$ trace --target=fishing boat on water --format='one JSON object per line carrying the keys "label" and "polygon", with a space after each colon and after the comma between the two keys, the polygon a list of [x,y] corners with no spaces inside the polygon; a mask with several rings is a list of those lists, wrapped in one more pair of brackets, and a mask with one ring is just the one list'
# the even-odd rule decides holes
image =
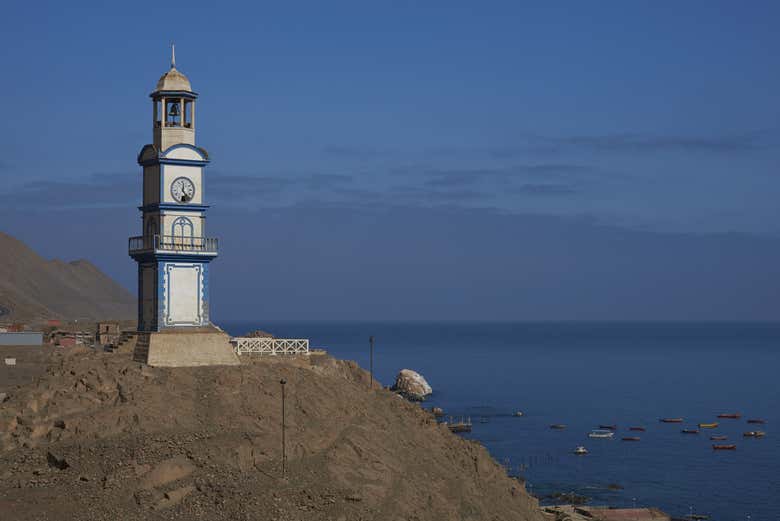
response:
{"label": "fishing boat on water", "polygon": [[736,445],[734,444],[713,444],[712,446],[713,450],[736,450]]}
{"label": "fishing boat on water", "polygon": [[643,427],[639,426],[631,426],[633,427],[629,427],[629,431],[635,431],[644,432],[647,430]]}
{"label": "fishing boat on water", "polygon": [[573,453],[577,455],[584,455],[588,454],[588,450],[583,446],[578,446],[574,449]]}
{"label": "fishing boat on water", "polygon": [[766,420],[762,419],[748,419],[747,422],[749,424],[765,424],[766,422]]}
{"label": "fishing boat on water", "polygon": [[550,429],[557,430],[562,430],[566,428],[566,425],[564,424],[552,424],[551,426],[550,424]]}
{"label": "fishing boat on water", "polygon": [[712,441],[723,441],[728,439],[729,438],[725,435],[714,435],[710,437],[711,442]]}
{"label": "fishing boat on water", "polygon": [[681,433],[686,434],[699,434],[699,430],[697,429],[682,429]]}
{"label": "fishing boat on water", "polygon": [[661,418],[659,421],[663,423],[681,423],[683,422],[683,418]]}
{"label": "fishing boat on water", "polygon": [[737,419],[741,418],[741,414],[739,413],[722,413],[717,415],[718,418],[733,419]]}
{"label": "fishing boat on water", "polygon": [[587,435],[591,438],[610,438],[614,437],[614,432],[610,430],[602,429],[597,429],[592,431]]}
{"label": "fishing boat on water", "polygon": [[763,431],[750,431],[743,433],[743,437],[748,437],[761,438],[765,436],[765,432]]}
{"label": "fishing boat on water", "polygon": [[628,436],[622,438],[622,441],[631,441],[636,442],[640,441],[640,437],[636,436]]}
{"label": "fishing boat on water", "polygon": [[608,430],[614,431],[617,430],[617,425],[613,424],[611,425],[599,425],[599,429]]}
{"label": "fishing boat on water", "polygon": [[711,423],[700,423],[699,422],[698,427],[704,429],[713,429],[718,427],[719,423],[715,422]]}

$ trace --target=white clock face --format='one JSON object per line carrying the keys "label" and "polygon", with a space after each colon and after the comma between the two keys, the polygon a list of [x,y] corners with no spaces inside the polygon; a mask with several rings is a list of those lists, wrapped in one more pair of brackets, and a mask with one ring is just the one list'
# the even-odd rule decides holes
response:
{"label": "white clock face", "polygon": [[170,190],[172,196],[174,200],[181,203],[185,203],[191,201],[195,194],[195,187],[192,181],[185,177],[178,177],[172,182]]}

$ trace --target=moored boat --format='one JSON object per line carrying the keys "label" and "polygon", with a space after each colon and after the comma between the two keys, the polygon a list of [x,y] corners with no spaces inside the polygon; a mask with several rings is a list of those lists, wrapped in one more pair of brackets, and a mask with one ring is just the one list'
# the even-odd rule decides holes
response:
{"label": "moored boat", "polygon": [[765,432],[763,431],[747,431],[749,432],[744,432],[743,435],[745,437],[751,437],[760,438],[765,436]]}
{"label": "moored boat", "polygon": [[599,429],[615,431],[617,429],[617,425],[611,424],[613,425],[599,425]]}
{"label": "moored boat", "polygon": [[584,455],[588,454],[588,453],[587,449],[583,446],[578,446],[574,449],[573,453],[577,455]]}
{"label": "moored boat", "polygon": [[521,417],[525,415],[524,414],[522,411],[515,411],[513,415],[513,416],[517,417]]}
{"label": "moored boat", "polygon": [[704,429],[713,429],[718,427],[719,423],[715,422],[711,423],[700,423],[699,422],[698,427]]}
{"label": "moored boat", "polygon": [[659,421],[663,423],[681,423],[683,422],[683,418],[661,418]]}
{"label": "moored boat", "polygon": [[747,422],[749,424],[765,424],[766,422],[766,420],[762,419],[748,419]]}
{"label": "moored boat", "polygon": [[588,435],[591,438],[611,438],[614,436],[614,432],[610,430],[602,429],[598,429],[590,432]]}
{"label": "moored boat", "polygon": [[734,444],[713,444],[712,446],[713,450],[736,450],[736,445]]}
{"label": "moored boat", "polygon": [[635,431],[644,432],[647,430],[643,427],[639,426],[631,426],[633,427],[629,427],[630,432],[631,431]]}
{"label": "moored boat", "polygon": [[717,415],[718,418],[734,419],[738,419],[742,417],[740,413],[722,413]]}
{"label": "moored boat", "polygon": [[728,437],[724,435],[714,435],[710,437],[711,442],[712,441],[723,441],[728,439]]}
{"label": "moored boat", "polygon": [[686,434],[698,434],[700,430],[696,429],[683,429],[681,432],[681,433]]}
{"label": "moored boat", "polygon": [[550,429],[558,430],[562,430],[566,428],[566,425],[564,424],[552,424],[551,426],[550,424]]}
{"label": "moored boat", "polygon": [[623,436],[622,441],[640,441],[640,437],[636,436],[629,436],[628,437],[624,437]]}

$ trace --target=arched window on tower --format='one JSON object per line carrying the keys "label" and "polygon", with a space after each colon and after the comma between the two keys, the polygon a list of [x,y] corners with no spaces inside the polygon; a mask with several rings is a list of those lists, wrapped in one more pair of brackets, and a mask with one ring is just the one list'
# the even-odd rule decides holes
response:
{"label": "arched window on tower", "polygon": [[173,222],[172,226],[173,244],[179,247],[193,247],[194,231],[194,227],[192,221],[186,217],[178,217]]}

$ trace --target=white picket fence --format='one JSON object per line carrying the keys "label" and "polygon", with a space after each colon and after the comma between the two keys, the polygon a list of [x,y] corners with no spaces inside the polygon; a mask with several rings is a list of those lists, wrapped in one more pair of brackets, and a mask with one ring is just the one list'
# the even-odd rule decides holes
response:
{"label": "white picket fence", "polygon": [[236,337],[231,339],[235,351],[238,355],[247,354],[293,355],[296,354],[309,354],[309,339],[288,339],[266,338],[242,337]]}

